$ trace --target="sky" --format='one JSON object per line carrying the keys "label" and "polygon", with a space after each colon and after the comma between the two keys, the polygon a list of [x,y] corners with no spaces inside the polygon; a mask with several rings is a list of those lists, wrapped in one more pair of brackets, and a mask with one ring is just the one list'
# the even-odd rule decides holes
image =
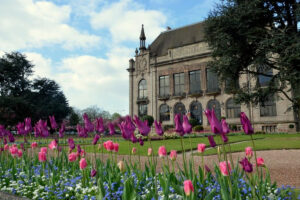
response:
{"label": "sky", "polygon": [[0,57],[6,52],[18,51],[24,54],[34,66],[34,78],[44,77],[57,81],[67,98],[70,106],[82,109],[92,106],[96,106],[111,113],[117,112],[123,115],[127,114],[129,109],[129,76],[127,71],[129,59],[134,57],[134,51],[139,45],[139,36],[142,24],[144,24],[147,47],[166,27],[177,28],[204,20],[219,0],[42,0],[1,0],[0,13]]}

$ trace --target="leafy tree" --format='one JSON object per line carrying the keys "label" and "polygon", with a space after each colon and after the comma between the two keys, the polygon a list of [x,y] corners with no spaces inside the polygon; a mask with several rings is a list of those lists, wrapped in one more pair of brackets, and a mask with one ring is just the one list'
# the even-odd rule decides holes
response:
{"label": "leafy tree", "polygon": [[122,118],[121,114],[120,114],[116,112],[111,115],[111,120],[116,120],[120,118],[121,116]]}
{"label": "leafy tree", "polygon": [[141,117],[142,121],[143,121],[147,120],[148,122],[148,126],[150,126],[151,127],[154,121],[154,118],[152,116],[148,115],[144,115],[143,117],[142,115],[142,119]]}
{"label": "leafy tree", "polygon": [[31,117],[35,121],[41,118],[47,120],[49,115],[55,115],[57,121],[60,122],[66,117],[69,111],[69,108],[67,100],[59,86],[55,81],[44,78],[32,81],[30,78],[33,72],[33,66],[26,58],[23,54],[17,52],[7,53],[0,58],[0,124],[3,124],[12,126],[19,122],[24,120],[25,117]]}
{"label": "leafy tree", "polygon": [[[300,34],[298,29],[300,12],[299,0],[227,0],[217,5],[216,9],[210,13],[205,23],[205,39],[208,43],[212,51],[212,60],[208,65],[218,74],[222,81],[226,82],[227,91],[235,94],[235,101],[242,103],[263,103],[275,94],[281,94],[292,103],[295,113],[299,122],[300,98]],[[246,76],[248,79],[248,83],[237,87],[236,81],[241,76]],[[259,77],[267,79],[268,83],[262,87],[259,83]],[[253,80],[257,83],[253,85],[248,84]],[[271,70],[276,73],[270,73]]]}
{"label": "leafy tree", "polygon": [[75,112],[74,108],[71,108],[70,110],[69,121],[69,125],[74,126],[75,126],[80,122],[80,118],[79,114]]}

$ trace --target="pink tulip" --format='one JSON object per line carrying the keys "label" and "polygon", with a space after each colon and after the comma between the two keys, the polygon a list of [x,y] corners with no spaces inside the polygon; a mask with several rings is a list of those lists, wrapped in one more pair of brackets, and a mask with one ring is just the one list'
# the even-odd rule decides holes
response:
{"label": "pink tulip", "polygon": [[68,158],[71,163],[72,162],[76,161],[77,157],[77,153],[73,153],[75,152],[71,153],[68,155]]}
{"label": "pink tulip", "polygon": [[259,167],[260,166],[264,166],[265,164],[264,163],[264,159],[262,157],[258,157],[257,160],[257,166]]}
{"label": "pink tulip", "polygon": [[119,144],[117,143],[113,143],[114,151],[114,152],[118,152],[119,150]]}
{"label": "pink tulip", "polygon": [[171,150],[170,153],[170,159],[173,161],[175,161],[177,157],[177,153],[176,150]]}
{"label": "pink tulip", "polygon": [[194,192],[194,188],[191,180],[185,180],[184,183],[184,191],[186,195],[186,196],[190,196],[191,192]]}
{"label": "pink tulip", "polygon": [[148,156],[151,156],[152,154],[152,148],[148,148]]}
{"label": "pink tulip", "polygon": [[54,116],[49,116],[51,128],[54,130],[57,129],[57,124]]}
{"label": "pink tulip", "polygon": [[18,150],[18,157],[21,158],[23,154],[23,152],[20,148],[20,150]]}
{"label": "pink tulip", "polygon": [[82,149],[80,155],[81,157],[85,157],[86,153],[84,149]]}
{"label": "pink tulip", "polygon": [[216,134],[218,134],[222,133],[222,126],[218,119],[217,118],[215,114],[214,109],[210,110],[208,109],[206,110],[205,111],[205,115],[206,115],[211,127],[212,132]]}
{"label": "pink tulip", "polygon": [[163,130],[160,122],[157,122],[156,120],[154,121],[155,129],[156,133],[160,136],[161,136],[165,133],[164,132]]}
{"label": "pink tulip", "polygon": [[247,158],[251,158],[253,156],[253,152],[251,147],[246,147],[245,149],[245,153]]}
{"label": "pink tulip", "polygon": [[38,147],[37,142],[33,142],[31,145],[32,150],[33,149],[37,147],[37,145]]}
{"label": "pink tulip", "polygon": [[183,121],[182,126],[185,134],[186,133],[191,133],[192,131],[192,127],[188,120],[188,117],[185,115],[183,115]]}
{"label": "pink tulip", "polygon": [[244,112],[241,112],[240,115],[240,119],[243,129],[246,135],[247,134],[252,134],[254,133],[254,129],[252,127],[251,123]]}
{"label": "pink tulip", "polygon": [[132,149],[132,154],[136,154],[137,149],[134,147]]}
{"label": "pink tulip", "polygon": [[40,162],[45,162],[47,160],[46,156],[46,152],[45,152],[42,151],[38,153],[38,158]]}
{"label": "pink tulip", "polygon": [[198,151],[199,153],[203,153],[205,151],[206,145],[202,143],[200,144],[198,144]]}
{"label": "pink tulip", "polygon": [[164,157],[168,154],[167,153],[165,146],[160,146],[158,152],[159,157]]}
{"label": "pink tulip", "polygon": [[80,169],[82,170],[86,168],[87,167],[87,163],[85,158],[81,158],[81,159],[79,163]]}
{"label": "pink tulip", "polygon": [[9,150],[12,156],[14,157],[18,156],[18,148],[14,146],[13,146],[9,148]]}
{"label": "pink tulip", "polygon": [[[222,161],[224,162],[220,162],[219,165],[220,170],[223,176],[228,176],[231,170],[231,166],[229,162],[228,161],[226,165],[226,161]],[[227,167],[228,164],[228,169]]]}
{"label": "pink tulip", "polygon": [[43,147],[40,149],[40,153],[41,152],[47,153],[48,150],[47,147]]}
{"label": "pink tulip", "polygon": [[4,145],[4,150],[9,150],[9,145],[7,144]]}
{"label": "pink tulip", "polygon": [[181,123],[180,114],[176,114],[174,119],[175,125],[175,131],[181,136],[185,135],[184,134],[184,131]]}
{"label": "pink tulip", "polygon": [[52,140],[50,144],[48,145],[49,149],[54,150],[55,148],[56,150],[58,145],[56,140]]}
{"label": "pink tulip", "polygon": [[104,142],[104,148],[108,151],[113,151],[114,149],[114,144],[111,140],[107,140],[109,141]]}

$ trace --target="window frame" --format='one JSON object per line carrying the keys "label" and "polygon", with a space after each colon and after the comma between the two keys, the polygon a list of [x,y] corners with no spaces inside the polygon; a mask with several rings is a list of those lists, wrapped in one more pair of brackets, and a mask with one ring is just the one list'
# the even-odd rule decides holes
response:
{"label": "window frame", "polygon": [[145,79],[141,79],[139,82],[138,87],[138,98],[140,99],[144,99],[148,97],[147,92],[147,81]]}
{"label": "window frame", "polygon": [[[182,73],[177,73],[173,75],[174,79],[174,94],[175,96],[180,95],[182,95],[184,93],[185,89],[184,86],[185,88],[184,72],[180,72]],[[178,80],[178,83],[176,83],[177,81],[175,80]]]}
{"label": "window frame", "polygon": [[159,76],[159,95],[160,97],[164,97],[170,95],[170,80],[169,75],[162,75],[164,76]]}
{"label": "window frame", "polygon": [[[189,90],[190,94],[197,94],[202,92],[201,85],[201,71],[200,69],[198,70],[189,71]],[[198,76],[198,80],[197,78]]]}

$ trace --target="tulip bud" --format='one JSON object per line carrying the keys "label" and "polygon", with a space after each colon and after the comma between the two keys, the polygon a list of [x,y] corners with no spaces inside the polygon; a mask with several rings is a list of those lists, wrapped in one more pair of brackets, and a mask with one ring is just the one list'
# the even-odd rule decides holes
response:
{"label": "tulip bud", "polygon": [[152,148],[148,148],[148,156],[151,156],[152,154]]}
{"label": "tulip bud", "polygon": [[118,164],[117,164],[121,172],[124,172],[125,170],[125,166],[123,161],[119,161]]}
{"label": "tulip bud", "polygon": [[132,153],[133,155],[136,154],[137,149],[134,147],[132,149]]}
{"label": "tulip bud", "polygon": [[171,150],[170,155],[170,159],[173,161],[175,161],[177,157],[177,153],[176,150]]}
{"label": "tulip bud", "polygon": [[186,195],[186,196],[190,196],[191,192],[194,192],[194,188],[192,183],[191,180],[185,180],[184,183],[184,191]]}

